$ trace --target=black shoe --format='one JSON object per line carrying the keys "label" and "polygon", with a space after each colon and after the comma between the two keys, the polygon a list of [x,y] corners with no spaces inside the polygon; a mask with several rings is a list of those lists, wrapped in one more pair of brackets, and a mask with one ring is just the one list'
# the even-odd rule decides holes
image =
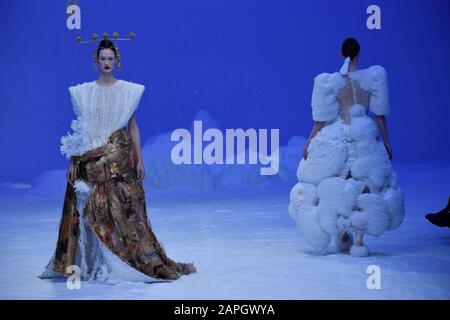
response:
{"label": "black shoe", "polygon": [[450,229],[450,198],[449,196],[449,201],[446,207],[440,211],[436,213],[430,213],[425,216],[425,218],[431,222],[433,224],[440,227],[449,227]]}

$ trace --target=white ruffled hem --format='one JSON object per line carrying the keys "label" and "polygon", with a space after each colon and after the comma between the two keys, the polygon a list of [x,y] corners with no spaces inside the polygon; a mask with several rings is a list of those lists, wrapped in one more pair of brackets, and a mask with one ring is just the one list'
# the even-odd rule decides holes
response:
{"label": "white ruffled hem", "polygon": [[367,246],[365,245],[358,246],[356,245],[352,245],[350,249],[350,255],[356,257],[368,257],[369,255],[369,250]]}
{"label": "white ruffled hem", "polygon": [[[75,263],[80,269],[80,279],[83,281],[93,281],[108,284],[115,284],[122,281],[141,282],[156,282],[160,281],[141,272],[132,267],[122,260],[107,248],[92,229],[87,218],[84,214],[84,208],[93,189],[93,185],[82,180],[76,180],[74,186],[77,198],[77,210],[81,213],[80,218],[80,231],[78,241]],[[60,277],[64,275],[53,271],[55,255],[53,255],[45,270],[39,277],[42,279]]]}
{"label": "white ruffled hem", "polygon": [[75,120],[72,120],[71,128],[73,129],[74,133],[72,134],[68,133],[66,136],[61,137],[61,143],[60,150],[62,155],[69,159],[73,156],[80,156],[88,151],[102,146],[108,143],[110,133],[104,136],[91,139],[89,135],[87,130],[87,126],[83,118],[79,117]]}

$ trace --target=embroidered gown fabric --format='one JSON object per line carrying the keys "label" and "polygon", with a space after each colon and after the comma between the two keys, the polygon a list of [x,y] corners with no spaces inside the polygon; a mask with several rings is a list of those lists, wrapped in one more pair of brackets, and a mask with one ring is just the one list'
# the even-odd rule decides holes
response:
{"label": "embroidered gown fabric", "polygon": [[67,268],[73,265],[80,267],[81,279],[108,282],[116,282],[120,280],[145,281],[155,278],[175,279],[184,274],[188,274],[196,271],[193,264],[177,263],[167,257],[164,250],[151,229],[146,211],[145,192],[136,175],[133,146],[130,135],[125,127],[137,107],[145,86],[120,80],[110,87],[103,87],[94,82],[85,83],[69,88],[73,107],[78,119],[72,121],[73,134],[69,134],[61,138],[61,152],[68,158],[74,156],[76,160],[75,181],[74,186],[67,184],[56,250],[41,278],[50,278],[61,275],[71,274],[73,270]]}
{"label": "embroidered gown fabric", "polygon": [[404,201],[403,194],[396,181],[396,175],[393,170],[376,122],[368,115],[368,111],[380,116],[389,114],[390,110],[388,96],[387,73],[381,65],[372,67],[354,72],[349,72],[345,77],[339,73],[322,73],[315,78],[312,99],[312,112],[314,121],[327,122],[309,144],[307,160],[301,159],[297,172],[298,182],[292,189],[290,195],[289,213],[296,222],[306,241],[316,249],[325,249],[329,244],[331,239],[344,231],[359,231],[376,237],[387,230],[394,230],[402,223],[404,215]]}

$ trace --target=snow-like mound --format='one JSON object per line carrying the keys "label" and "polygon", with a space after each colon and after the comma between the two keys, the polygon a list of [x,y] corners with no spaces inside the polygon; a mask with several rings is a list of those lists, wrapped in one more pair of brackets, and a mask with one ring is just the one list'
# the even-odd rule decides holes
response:
{"label": "snow-like mound", "polygon": [[[306,140],[304,137],[297,136],[291,138],[287,145],[279,147],[279,170],[277,174],[270,176],[261,175],[260,170],[262,166],[260,163],[256,164],[185,164],[177,165],[172,162],[171,155],[172,149],[177,142],[171,141],[171,131],[150,137],[142,146],[142,153],[146,175],[144,181],[144,187],[153,190],[169,191],[180,190],[189,190],[193,192],[220,189],[238,190],[243,189],[271,189],[279,187],[288,187],[295,184],[297,165],[300,160],[303,146]],[[62,199],[66,186],[66,170],[49,170],[33,180],[27,194],[32,197]],[[203,131],[214,127],[225,132],[206,110],[199,110],[192,121],[189,130],[193,136],[193,124],[195,120],[201,120]],[[204,142],[204,146],[209,142]]]}
{"label": "snow-like mound", "polygon": [[[146,171],[145,186],[156,189],[185,188],[198,190],[221,189],[260,188],[269,188],[280,184],[287,186],[295,183],[295,174],[303,146],[306,139],[302,137],[292,137],[287,146],[279,147],[280,166],[278,174],[271,176],[264,176],[260,174],[261,164],[216,164],[208,165],[204,164],[176,165],[171,162],[171,151],[176,142],[172,142],[170,138],[171,133],[167,132],[150,138],[142,147],[142,152]],[[212,128],[222,129],[206,110],[200,110],[193,119],[189,130],[193,136],[193,122],[197,120],[202,121],[202,131]]]}
{"label": "snow-like mound", "polygon": [[51,170],[45,172],[32,180],[31,184],[31,188],[28,189],[26,193],[27,198],[33,199],[34,198],[44,198],[49,200],[53,200],[62,199],[67,186],[66,171],[64,170]]}

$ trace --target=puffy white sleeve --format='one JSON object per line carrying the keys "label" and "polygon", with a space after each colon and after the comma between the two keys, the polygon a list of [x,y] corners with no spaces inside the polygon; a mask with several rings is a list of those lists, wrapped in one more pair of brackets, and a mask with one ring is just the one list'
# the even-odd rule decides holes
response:
{"label": "puffy white sleeve", "polygon": [[369,106],[370,111],[379,116],[384,115],[388,115],[390,112],[390,108],[388,96],[388,89],[387,72],[382,66],[376,65],[369,68],[370,74],[372,78],[371,96]]}
{"label": "puffy white sleeve", "polygon": [[138,107],[143,93],[145,89],[145,86],[140,84],[133,83],[129,90],[130,112],[130,117],[135,112]]}
{"label": "puffy white sleeve", "polygon": [[311,102],[312,110],[312,114],[313,120],[321,122],[325,121],[329,121],[333,119],[338,115],[339,111],[339,105],[337,99],[337,92],[339,88],[339,81],[334,74],[325,73],[321,73],[314,78],[314,83]]}
{"label": "puffy white sleeve", "polygon": [[79,94],[79,85],[75,86],[72,86],[68,88],[73,109],[76,115],[81,115],[81,108]]}

